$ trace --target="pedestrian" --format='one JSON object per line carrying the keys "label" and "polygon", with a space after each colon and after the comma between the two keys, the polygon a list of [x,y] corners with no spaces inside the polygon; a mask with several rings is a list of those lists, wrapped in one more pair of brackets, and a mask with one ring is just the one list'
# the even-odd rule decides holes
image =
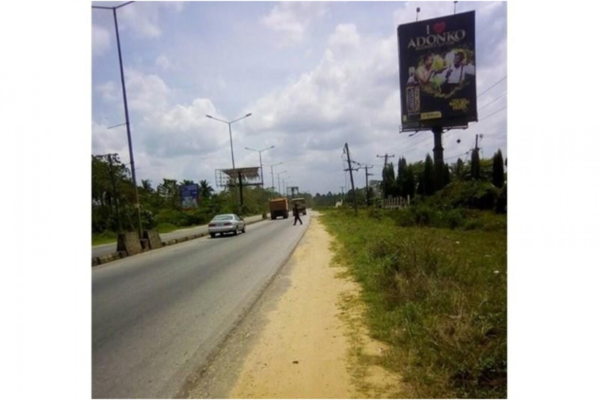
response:
{"label": "pedestrian", "polygon": [[294,203],[293,211],[294,219],[294,226],[295,226],[297,221],[299,221],[301,225],[303,224],[301,218],[300,220],[300,215],[298,205],[298,203]]}

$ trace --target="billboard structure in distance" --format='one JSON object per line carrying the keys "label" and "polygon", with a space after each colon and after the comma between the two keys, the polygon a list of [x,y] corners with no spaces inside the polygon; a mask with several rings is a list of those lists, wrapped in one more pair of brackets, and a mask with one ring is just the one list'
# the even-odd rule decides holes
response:
{"label": "billboard structure in distance", "polygon": [[187,185],[180,186],[180,193],[181,205],[183,210],[193,209],[198,207],[200,190],[198,184],[193,184]]}
{"label": "billboard structure in distance", "polygon": [[466,127],[468,123],[477,120],[476,60],[475,49],[475,12],[471,11],[402,25],[397,28],[399,51],[399,56],[401,103],[401,131],[413,131],[459,127]]}
{"label": "billboard structure in distance", "polygon": [[245,167],[247,168],[225,169],[219,169],[215,170],[215,182],[218,187],[226,187],[239,186],[240,178],[243,186],[258,186],[262,185],[262,180],[260,174],[260,167]]}

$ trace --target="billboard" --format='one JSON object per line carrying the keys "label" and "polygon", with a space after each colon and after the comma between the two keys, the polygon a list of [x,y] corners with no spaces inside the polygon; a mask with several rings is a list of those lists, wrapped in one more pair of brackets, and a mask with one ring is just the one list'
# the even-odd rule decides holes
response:
{"label": "billboard", "polygon": [[466,126],[469,122],[477,120],[476,62],[475,51],[475,11],[453,15],[401,25],[397,29],[399,49],[399,67],[401,99],[401,112],[402,130],[418,130],[436,127],[449,127]]}
{"label": "billboard", "polygon": [[189,209],[197,208],[199,203],[199,196],[200,192],[199,185],[195,184],[187,185],[180,186],[180,197],[181,201],[182,209],[186,210]]}

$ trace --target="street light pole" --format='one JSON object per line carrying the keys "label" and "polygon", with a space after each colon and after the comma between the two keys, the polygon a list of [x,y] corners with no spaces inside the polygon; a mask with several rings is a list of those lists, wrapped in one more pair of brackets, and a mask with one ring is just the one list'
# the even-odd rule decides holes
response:
{"label": "street light pole", "polygon": [[231,127],[231,123],[228,123],[229,128],[230,144],[232,160],[232,164],[234,171],[235,169],[234,154],[233,150],[232,133]]}
{"label": "street light pole", "polygon": [[269,147],[261,150],[252,149],[252,148],[245,147],[245,149],[252,151],[258,152],[259,154],[259,158],[261,173],[261,182],[263,190],[264,188],[264,176],[263,171],[262,156],[262,152],[265,151],[269,150],[274,148],[275,146],[274,145]]}
{"label": "street light pole", "polygon": [[274,182],[274,173],[273,168],[276,166],[283,164],[283,162],[282,162],[275,164],[271,165],[265,164],[265,165],[270,167],[271,169],[272,182],[272,186],[271,187],[273,191],[275,191]]}
{"label": "street light pole", "polygon": [[278,191],[281,196],[281,186],[280,175],[287,172],[288,171],[284,171],[277,173],[278,177]]}
{"label": "street light pole", "polygon": [[136,171],[132,143],[127,98],[126,88],[124,74],[121,49],[117,15],[117,9],[132,3],[134,2],[131,1],[115,7],[93,6],[91,8],[112,10],[114,19],[117,43],[119,62],[122,87],[126,125],[128,141],[132,177],[134,189],[135,207],[137,209],[138,229],[139,238],[142,239],[142,232],[141,213],[137,186]]}
{"label": "street light pole", "polygon": [[231,125],[236,122],[248,117],[252,115],[252,113],[249,113],[244,116],[239,118],[232,121],[227,121],[208,115],[206,115],[206,117],[214,120],[228,124],[229,128],[230,142],[232,161],[232,168],[235,170],[234,152],[233,147],[232,136],[232,132]]}

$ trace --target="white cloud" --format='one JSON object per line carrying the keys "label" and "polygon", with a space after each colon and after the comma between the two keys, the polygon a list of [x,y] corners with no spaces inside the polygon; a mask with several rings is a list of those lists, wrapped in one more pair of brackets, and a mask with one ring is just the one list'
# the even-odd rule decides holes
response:
{"label": "white cloud", "polygon": [[157,58],[155,62],[157,66],[161,68],[161,69],[166,72],[171,71],[176,68],[175,67],[174,65],[166,55],[163,54],[158,57]]}
{"label": "white cloud", "polygon": [[155,112],[159,110],[163,110],[167,107],[171,90],[159,76],[154,74],[147,75],[130,68],[126,68],[125,73],[128,97],[128,103],[130,110],[137,111],[141,113],[147,113]]}
{"label": "white cloud", "polygon": [[119,99],[119,88],[114,81],[109,81],[99,85],[95,89],[102,95],[103,100],[109,102],[113,102]]}
{"label": "white cloud", "polygon": [[[228,149],[227,125],[212,121],[206,117],[207,114],[222,118],[210,99],[196,98],[189,104],[173,104],[171,95],[173,91],[158,75],[148,74],[132,69],[126,69],[126,74],[130,115],[135,140],[139,145],[138,151],[165,160],[170,159],[176,164],[178,157],[192,154],[205,156],[220,150]],[[116,151],[121,135],[117,132],[120,128],[112,130],[106,129],[106,124],[93,123],[94,152],[109,150]],[[112,81],[96,88],[105,96],[111,97],[119,88]]]}
{"label": "white cloud", "polygon": [[334,47],[353,46],[357,46],[360,41],[360,35],[358,34],[356,25],[352,24],[341,24],[336,27],[334,34],[329,37],[328,42],[329,46]]}
{"label": "white cloud", "polygon": [[111,46],[111,38],[110,34],[108,30],[100,26],[93,24],[92,27],[92,48],[93,56],[101,56],[107,53]]}
{"label": "white cloud", "polygon": [[141,37],[155,38],[161,36],[163,32],[162,21],[162,15],[168,12],[179,13],[185,8],[185,2],[138,2],[119,9],[119,24],[125,30],[131,30]]}
{"label": "white cloud", "polygon": [[121,160],[128,159],[127,135],[125,126],[109,129],[107,124],[94,122],[93,120],[92,125],[92,144],[93,154],[100,154],[117,153],[121,155]]}
{"label": "white cloud", "polygon": [[281,45],[287,45],[296,44],[302,42],[305,38],[307,30],[315,19],[324,16],[326,12],[326,4],[321,2],[285,2],[278,3],[273,7],[268,15],[263,18],[261,22],[266,26],[281,35]]}

